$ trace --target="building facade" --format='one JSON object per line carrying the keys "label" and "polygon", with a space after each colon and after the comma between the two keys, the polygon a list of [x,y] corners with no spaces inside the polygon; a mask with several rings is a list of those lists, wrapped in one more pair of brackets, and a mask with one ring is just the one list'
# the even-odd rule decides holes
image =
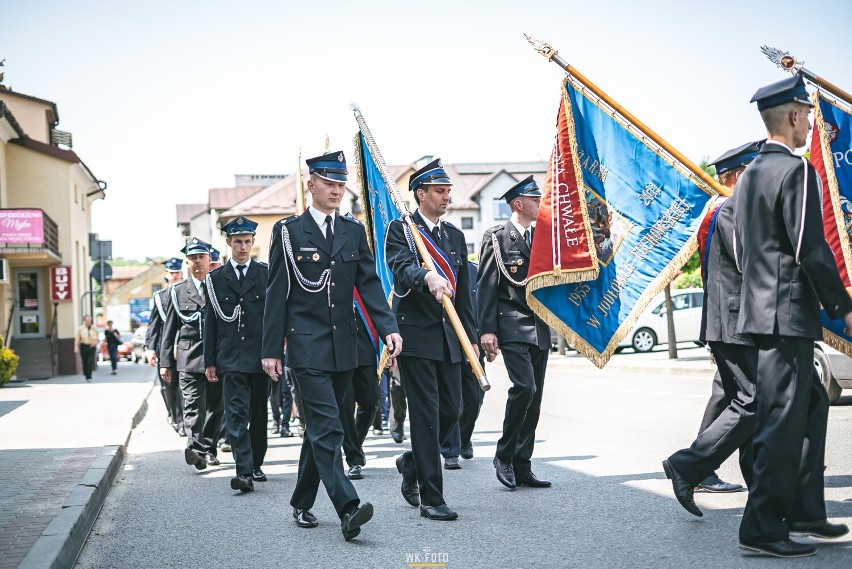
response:
{"label": "building facade", "polygon": [[[58,111],[54,102],[18,93],[0,85],[0,232],[0,260],[3,270],[0,280],[0,316],[3,328],[1,333],[20,357],[18,377],[45,377],[79,372],[79,363],[74,351],[74,335],[88,304],[82,296],[89,290],[89,275],[92,265],[89,255],[89,235],[91,231],[91,205],[95,200],[104,198],[105,186],[71,148],[71,135],[58,130]],[[60,297],[51,299],[51,267],[69,267],[60,273],[66,287]]]}

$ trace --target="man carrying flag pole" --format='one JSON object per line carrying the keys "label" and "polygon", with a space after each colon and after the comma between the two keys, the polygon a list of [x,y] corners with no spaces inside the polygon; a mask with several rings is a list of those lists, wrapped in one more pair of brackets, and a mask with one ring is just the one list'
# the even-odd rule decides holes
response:
{"label": "man carrying flag pole", "polygon": [[[419,505],[421,516],[435,520],[455,520],[459,515],[447,505],[443,491],[440,445],[458,421],[460,391],[462,352],[459,337],[441,303],[443,297],[452,298],[467,339],[472,345],[474,358],[479,359],[465,239],[461,230],[441,219],[447,210],[452,183],[438,158],[411,175],[408,189],[414,193],[418,208],[411,217],[416,229],[398,220],[390,223],[386,243],[387,262],[393,274],[395,290],[400,299],[396,314],[404,344],[399,359],[400,373],[409,401],[412,449],[397,458],[397,468],[403,476],[402,496],[412,505]],[[416,230],[425,241],[436,270],[424,269],[412,234]]]}

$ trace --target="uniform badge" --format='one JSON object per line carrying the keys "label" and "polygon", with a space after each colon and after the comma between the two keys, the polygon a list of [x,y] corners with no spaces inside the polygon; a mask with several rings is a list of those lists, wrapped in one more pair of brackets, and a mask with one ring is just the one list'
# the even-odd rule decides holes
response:
{"label": "uniform badge", "polygon": [[512,273],[516,273],[518,269],[517,270],[517,266],[511,266],[510,268],[510,272]]}
{"label": "uniform badge", "polygon": [[315,262],[320,260],[320,256],[319,253],[314,253],[311,258]]}
{"label": "uniform badge", "polygon": [[297,257],[297,261],[301,261],[303,258],[304,257],[300,255],[298,256]]}
{"label": "uniform badge", "polygon": [[524,262],[522,258],[519,258],[517,261],[517,265],[519,266],[523,265],[523,261]]}
{"label": "uniform badge", "polygon": [[513,239],[517,238],[518,234],[515,230],[511,230],[510,233],[510,237]]}

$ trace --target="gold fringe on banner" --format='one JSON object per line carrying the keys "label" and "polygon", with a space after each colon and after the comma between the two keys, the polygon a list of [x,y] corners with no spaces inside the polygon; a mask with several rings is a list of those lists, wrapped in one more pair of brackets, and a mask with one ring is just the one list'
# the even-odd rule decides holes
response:
{"label": "gold fringe on banner", "polygon": [[849,357],[852,357],[852,343],[824,328],[823,327],[824,342],[831,347]]}

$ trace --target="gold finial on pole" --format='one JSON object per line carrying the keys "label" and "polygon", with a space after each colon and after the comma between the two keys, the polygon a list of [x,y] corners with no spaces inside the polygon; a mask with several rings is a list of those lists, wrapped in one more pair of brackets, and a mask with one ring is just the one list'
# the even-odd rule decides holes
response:
{"label": "gold finial on pole", "polygon": [[852,105],[852,94],[849,93],[814,73],[804,67],[804,61],[799,61],[787,51],[783,52],[776,48],[763,45],[760,50],[767,56],[767,58],[781,68],[793,74],[799,74],[816,86],[823,89],[838,98],[843,100],[847,105]]}
{"label": "gold finial on pole", "polygon": [[711,177],[707,173],[668,143],[641,121],[616,102],[598,87],[558,55],[557,51],[547,42],[532,38],[528,35],[524,34],[530,44],[542,55],[559,66],[574,80],[593,93],[616,113],[623,118],[677,161],[686,169],[707,186],[721,195],[727,196],[731,195],[730,191]]}
{"label": "gold finial on pole", "polygon": [[306,203],[305,190],[302,176],[301,153],[301,148],[299,148],[297,156],[297,171],[296,198],[295,213],[300,216],[306,209]]}
{"label": "gold finial on pole", "polygon": [[328,152],[330,148],[330,138],[328,134],[327,133],[325,137],[324,148],[324,152]]}

